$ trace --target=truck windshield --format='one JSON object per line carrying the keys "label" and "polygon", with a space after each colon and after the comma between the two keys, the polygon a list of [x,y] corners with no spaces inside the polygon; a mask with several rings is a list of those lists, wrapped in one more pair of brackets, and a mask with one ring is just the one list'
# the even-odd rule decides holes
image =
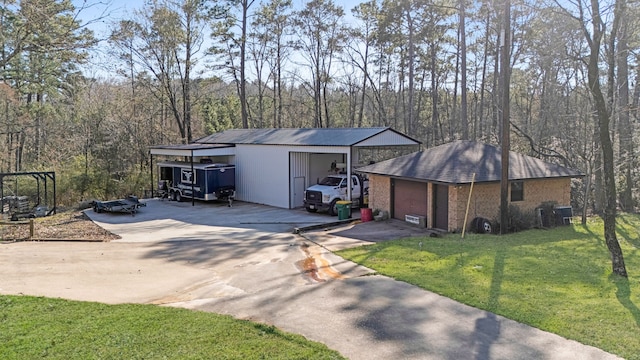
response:
{"label": "truck windshield", "polygon": [[319,183],[319,185],[333,186],[337,186],[341,184],[342,178],[336,177],[324,177]]}

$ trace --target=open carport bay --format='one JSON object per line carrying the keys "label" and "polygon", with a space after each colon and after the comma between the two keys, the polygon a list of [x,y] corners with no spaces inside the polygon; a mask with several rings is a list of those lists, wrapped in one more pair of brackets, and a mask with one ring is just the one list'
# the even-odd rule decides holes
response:
{"label": "open carport bay", "polygon": [[[369,270],[335,256],[326,249],[366,243],[371,227],[386,226],[380,223],[349,224],[337,229],[319,229],[302,236],[293,234],[294,228],[334,221],[335,217],[238,202],[231,208],[221,203],[186,203],[152,200],[135,216],[123,214],[89,213],[96,223],[121,236],[121,240],[106,243],[42,242],[0,244],[0,292],[4,294],[25,294],[114,303],[132,302],[161,304],[222,313],[271,324],[324,343],[351,359],[519,359],[606,359],[615,357],[601,351],[461,304],[387,277],[375,275]],[[391,226],[405,226],[390,222]]]}

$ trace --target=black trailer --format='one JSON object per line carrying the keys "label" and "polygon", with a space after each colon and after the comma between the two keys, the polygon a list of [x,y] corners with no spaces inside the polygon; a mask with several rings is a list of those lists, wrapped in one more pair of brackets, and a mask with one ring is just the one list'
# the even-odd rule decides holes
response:
{"label": "black trailer", "polygon": [[188,198],[205,201],[224,200],[229,201],[229,206],[235,196],[235,165],[218,163],[200,163],[180,162],[174,161],[172,162],[162,162],[158,163],[159,171],[159,191],[165,192],[170,199],[177,201],[181,201]]}
{"label": "black trailer", "polygon": [[146,206],[146,203],[141,203],[136,196],[131,195],[123,199],[114,200],[106,201],[93,201],[92,203],[93,211],[98,213],[107,212],[118,212],[129,213],[133,215],[137,212],[140,207]]}

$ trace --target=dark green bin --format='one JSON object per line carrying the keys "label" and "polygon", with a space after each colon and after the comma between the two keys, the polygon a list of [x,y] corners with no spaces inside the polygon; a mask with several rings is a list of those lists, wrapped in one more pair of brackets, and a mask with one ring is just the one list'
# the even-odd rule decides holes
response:
{"label": "dark green bin", "polygon": [[351,206],[352,202],[350,201],[337,201],[336,203],[338,215],[338,220],[345,220],[351,218]]}

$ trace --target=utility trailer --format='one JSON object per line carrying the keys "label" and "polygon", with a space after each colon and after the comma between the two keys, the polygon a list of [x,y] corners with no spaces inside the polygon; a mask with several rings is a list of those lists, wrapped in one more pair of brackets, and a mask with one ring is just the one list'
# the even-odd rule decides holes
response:
{"label": "utility trailer", "polygon": [[137,212],[140,207],[146,206],[146,203],[141,203],[137,197],[132,195],[122,199],[107,201],[94,201],[92,205],[93,205],[93,211],[98,213],[107,212],[116,212],[129,213],[133,215]]}
{"label": "utility trailer", "polygon": [[175,201],[182,201],[187,198],[205,201],[224,200],[228,201],[230,207],[235,196],[235,165],[219,163],[163,162],[158,163],[160,175],[159,191],[166,193],[168,198]]}

